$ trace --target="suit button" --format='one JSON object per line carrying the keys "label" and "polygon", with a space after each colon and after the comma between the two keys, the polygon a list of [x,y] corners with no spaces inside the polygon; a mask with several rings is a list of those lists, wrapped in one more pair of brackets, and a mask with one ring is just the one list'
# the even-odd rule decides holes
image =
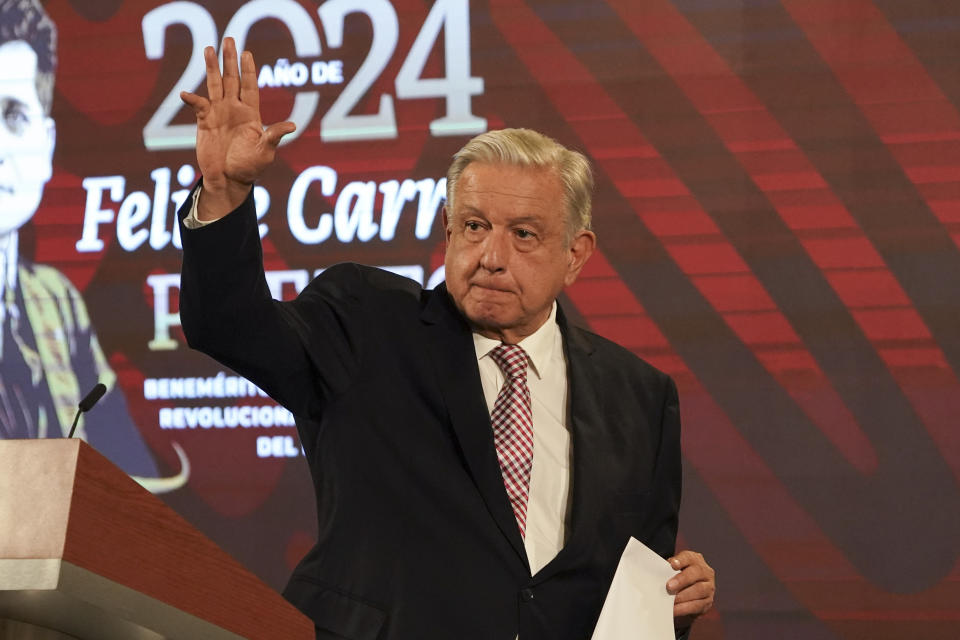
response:
{"label": "suit button", "polygon": [[520,591],[520,597],[523,602],[529,602],[534,600],[534,593],[532,589],[528,588],[525,588]]}

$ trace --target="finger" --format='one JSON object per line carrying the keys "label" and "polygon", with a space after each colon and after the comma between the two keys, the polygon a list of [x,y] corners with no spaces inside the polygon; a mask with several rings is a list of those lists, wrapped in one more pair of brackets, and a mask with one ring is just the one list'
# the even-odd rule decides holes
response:
{"label": "finger", "polygon": [[206,67],[207,85],[208,95],[210,100],[215,102],[221,100],[223,96],[222,79],[215,49],[211,46],[204,48],[204,56]]}
{"label": "finger", "polygon": [[707,582],[699,582],[678,592],[675,597],[675,602],[686,602],[703,599],[712,599],[714,594],[714,590],[711,584]]}
{"label": "finger", "polygon": [[265,141],[272,147],[278,146],[284,136],[294,132],[296,130],[296,126],[293,122],[287,121],[286,122],[276,123],[268,127],[265,132]]}
{"label": "finger", "polygon": [[226,37],[223,43],[223,94],[224,98],[239,98],[240,79],[235,41],[232,37]]}
{"label": "finger", "polygon": [[703,554],[688,550],[683,550],[667,560],[674,569],[680,570],[693,564],[707,564],[702,555]]}
{"label": "finger", "polygon": [[198,119],[205,115],[210,103],[207,99],[192,93],[184,91],[181,91],[179,95],[182,101],[192,109]]}
{"label": "finger", "polygon": [[252,53],[248,51],[244,51],[241,56],[240,100],[244,103],[253,108],[259,111],[259,97],[258,82],[255,64]]}
{"label": "finger", "polygon": [[680,603],[674,605],[673,612],[674,617],[692,616],[693,617],[702,615],[709,611],[712,607],[712,601],[702,600]]}
{"label": "finger", "polygon": [[712,571],[707,567],[703,567],[698,565],[694,565],[686,568],[681,572],[670,579],[667,583],[667,590],[671,593],[676,593],[698,582],[712,580]]}

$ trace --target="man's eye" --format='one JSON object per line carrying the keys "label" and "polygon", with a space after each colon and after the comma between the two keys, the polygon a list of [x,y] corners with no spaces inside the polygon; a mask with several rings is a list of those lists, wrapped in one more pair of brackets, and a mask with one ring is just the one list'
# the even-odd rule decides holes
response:
{"label": "man's eye", "polygon": [[476,222],[472,221],[470,221],[465,223],[466,228],[471,231],[476,231],[480,229],[480,224]]}
{"label": "man's eye", "polygon": [[21,133],[30,125],[30,119],[28,113],[22,108],[17,105],[6,105],[3,110],[3,118],[6,128],[13,133]]}
{"label": "man's eye", "polygon": [[528,230],[524,229],[517,229],[515,232],[516,236],[521,239],[528,239],[534,237],[534,233]]}

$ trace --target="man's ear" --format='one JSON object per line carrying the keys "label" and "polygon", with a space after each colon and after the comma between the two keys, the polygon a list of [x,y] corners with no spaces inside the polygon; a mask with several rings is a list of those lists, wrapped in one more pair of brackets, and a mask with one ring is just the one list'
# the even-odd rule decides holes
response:
{"label": "man's ear", "polygon": [[442,207],[441,218],[444,229],[445,239],[449,242],[451,231],[449,222],[448,209],[446,204]]}
{"label": "man's ear", "polygon": [[569,265],[564,280],[564,285],[569,286],[575,281],[583,267],[596,247],[596,235],[591,231],[585,229],[578,232],[570,243],[569,252]]}

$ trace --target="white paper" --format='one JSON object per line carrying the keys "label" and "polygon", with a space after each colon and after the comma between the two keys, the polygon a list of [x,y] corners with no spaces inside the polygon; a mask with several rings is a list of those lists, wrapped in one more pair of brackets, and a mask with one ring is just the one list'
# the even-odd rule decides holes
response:
{"label": "white paper", "polygon": [[674,596],[668,593],[666,587],[667,581],[679,572],[674,570],[669,563],[642,543],[631,536],[621,557],[591,640],[674,640],[673,612]]}

